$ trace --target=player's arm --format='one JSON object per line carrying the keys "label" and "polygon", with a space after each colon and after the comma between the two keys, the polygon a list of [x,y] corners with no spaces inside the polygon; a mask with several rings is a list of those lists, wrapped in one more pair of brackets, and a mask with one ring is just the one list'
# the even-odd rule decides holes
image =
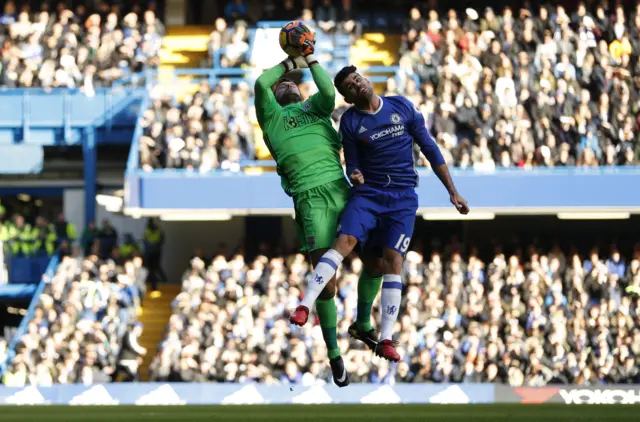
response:
{"label": "player's arm", "polygon": [[445,160],[437,144],[426,128],[425,120],[421,113],[411,105],[408,105],[413,116],[409,127],[410,133],[419,146],[421,151],[425,156],[439,179],[448,191],[452,203],[460,213],[467,214],[469,210],[467,203],[458,193]]}
{"label": "player's arm", "polygon": [[282,107],[277,102],[272,91],[272,86],[288,72],[301,67],[306,67],[306,62],[299,58],[288,58],[277,65],[268,69],[260,75],[256,81],[255,86],[255,103],[257,119],[261,127]]}
{"label": "player's arm", "polygon": [[309,100],[314,108],[322,115],[329,116],[333,113],[335,106],[335,89],[332,81],[329,75],[323,67],[314,59],[314,61],[308,61],[311,72],[315,83],[318,88],[318,92],[312,96]]}
{"label": "player's arm", "polygon": [[331,78],[324,68],[320,65],[315,56],[315,48],[314,41],[305,38],[301,40],[300,47],[305,61],[311,72],[314,81],[318,89],[317,93],[310,97],[309,102],[321,115],[329,116],[333,113],[335,105],[335,89]]}
{"label": "player's arm", "polygon": [[340,124],[339,133],[343,145],[343,149],[346,165],[346,173],[354,186],[364,184],[364,179],[360,170],[360,166],[358,154],[357,142],[353,137],[345,121],[347,120],[343,114]]}

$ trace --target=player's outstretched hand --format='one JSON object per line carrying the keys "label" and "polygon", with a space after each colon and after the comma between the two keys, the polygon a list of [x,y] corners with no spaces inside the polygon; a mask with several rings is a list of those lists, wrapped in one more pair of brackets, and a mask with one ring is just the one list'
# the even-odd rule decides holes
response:
{"label": "player's outstretched hand", "polygon": [[315,51],[315,43],[314,39],[304,38],[300,46],[301,50],[303,56],[307,56],[313,54]]}
{"label": "player's outstretched hand", "polygon": [[350,182],[351,182],[353,186],[359,186],[364,184],[364,177],[362,173],[358,170],[354,170],[349,176]]}
{"label": "player's outstretched hand", "polygon": [[465,199],[463,198],[456,192],[457,193],[451,194],[450,199],[451,203],[454,205],[459,213],[465,215],[469,213],[469,207]]}

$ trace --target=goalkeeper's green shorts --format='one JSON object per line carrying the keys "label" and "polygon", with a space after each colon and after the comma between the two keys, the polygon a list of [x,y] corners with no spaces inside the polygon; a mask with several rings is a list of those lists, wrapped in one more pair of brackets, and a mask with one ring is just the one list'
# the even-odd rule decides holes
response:
{"label": "goalkeeper's green shorts", "polygon": [[300,193],[294,196],[295,217],[298,238],[301,245],[301,253],[309,253],[321,249],[330,249],[334,244],[337,234],[339,220],[349,198],[350,187],[346,179],[339,179]]}

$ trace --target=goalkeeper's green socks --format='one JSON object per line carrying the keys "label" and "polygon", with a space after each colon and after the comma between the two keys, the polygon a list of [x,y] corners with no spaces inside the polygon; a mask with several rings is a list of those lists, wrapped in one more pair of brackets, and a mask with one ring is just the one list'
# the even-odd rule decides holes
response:
{"label": "goalkeeper's green socks", "polygon": [[328,354],[329,360],[340,356],[340,352],[337,341],[337,311],[334,298],[333,297],[329,299],[320,299],[316,300],[316,309],[320,324],[324,340],[328,350]]}
{"label": "goalkeeper's green socks", "polygon": [[382,276],[372,276],[363,269],[358,281],[358,292],[357,315],[356,321],[360,328],[366,331],[370,331],[373,328],[371,322],[371,317],[373,305],[382,284]]}

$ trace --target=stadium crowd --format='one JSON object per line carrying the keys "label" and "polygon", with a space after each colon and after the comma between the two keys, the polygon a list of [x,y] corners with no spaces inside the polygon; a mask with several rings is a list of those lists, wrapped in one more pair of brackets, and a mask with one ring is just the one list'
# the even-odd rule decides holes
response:
{"label": "stadium crowd", "polygon": [[[480,170],[515,167],[527,169],[538,166],[567,166],[636,165],[640,157],[640,144],[637,140],[640,127],[640,62],[636,62],[640,48],[640,5],[626,12],[622,6],[608,8],[605,1],[590,11],[583,2],[574,10],[544,5],[517,10],[507,7],[500,11],[488,8],[480,13],[470,8],[463,17],[453,10],[441,15],[435,10],[412,9],[404,25],[398,72],[381,91],[387,95],[405,95],[413,101],[426,118],[428,127],[437,140],[449,165]],[[240,125],[245,125],[246,116],[255,115],[249,101],[238,102],[234,99],[236,90],[247,99],[252,93],[242,84],[229,89],[229,95],[221,99],[221,110],[212,107],[209,113],[188,119],[200,122],[203,128],[193,147],[185,147],[179,154],[204,163],[203,172],[220,166],[224,159],[211,166],[211,157],[204,155],[210,137],[238,136],[236,118],[241,114]],[[319,3],[317,10],[305,9],[302,15],[311,25],[334,34],[339,33],[335,16],[340,16],[331,1]],[[258,133],[247,124],[242,158],[270,158]],[[169,156],[173,152],[168,145],[156,145],[152,155],[146,148],[141,151],[144,168],[176,167],[176,161],[154,160],[151,156]],[[234,37],[222,18],[212,36],[212,46],[222,46]],[[347,105],[338,100],[334,118],[336,125]],[[238,35],[236,51],[246,51],[246,43]],[[429,165],[416,149],[416,161],[419,166]],[[220,91],[220,87],[203,88],[204,102],[211,91]],[[190,95],[180,108],[185,110],[192,105]],[[216,116],[218,129],[212,130],[211,117]],[[224,155],[222,143],[218,142],[217,155]],[[182,164],[177,167],[197,169],[197,165]],[[236,24],[244,34],[244,23]],[[170,129],[165,127],[157,133],[164,134]]]}
{"label": "stadium crowd", "polygon": [[[210,65],[227,68],[228,67],[236,68],[246,64],[248,59],[247,54],[249,50],[248,38],[249,38],[248,26],[246,22],[242,20],[237,20],[230,28],[224,18],[220,17],[215,20],[215,28],[210,34],[208,46]],[[221,52],[219,62],[216,61],[216,53]]]}
{"label": "stadium crowd", "polygon": [[639,126],[640,64],[637,59],[640,48],[640,3],[631,11],[620,6],[608,8],[608,2],[600,2],[590,11],[582,1],[575,10],[567,10],[561,5],[554,7],[543,4],[517,10],[506,7],[500,12],[487,7],[481,14],[470,8],[463,17],[451,9],[444,16],[431,9],[424,15],[415,7],[405,24],[401,52],[399,78],[388,80],[386,94],[401,94],[409,97],[426,117],[428,126],[445,152],[447,161],[460,167],[487,170],[502,167],[630,165],[637,164],[640,151],[637,135]]}
{"label": "stadium crowd", "polygon": [[162,44],[164,26],[152,9],[144,11],[136,6],[126,15],[118,4],[111,6],[107,1],[93,2],[98,5],[95,9],[80,3],[73,11],[62,2],[54,9],[48,1],[41,2],[39,10],[32,10],[27,4],[18,9],[19,2],[7,0],[0,18],[0,37],[2,68],[0,75],[0,85],[7,88],[26,87],[53,88],[57,87],[80,88],[89,95],[98,87],[111,85],[114,81],[134,72],[156,67],[159,63],[158,55]]}
{"label": "stadium crowd", "polygon": [[143,132],[140,141],[140,161],[142,169],[149,170],[156,168],[182,168],[204,172],[219,168],[230,170],[240,170],[239,160],[254,157],[256,131],[250,116],[249,101],[252,90],[246,82],[242,82],[234,88],[229,80],[223,79],[215,87],[203,82],[196,93],[187,95],[176,105],[171,97],[161,97],[154,100],[150,108],[144,112],[141,121]]}
{"label": "stadium crowd", "polygon": [[[337,298],[339,343],[353,382],[391,383],[408,382],[493,382],[532,386],[559,384],[597,385],[603,383],[639,383],[640,376],[640,244],[626,260],[614,246],[607,254],[594,249],[586,258],[556,247],[544,252],[531,247],[525,255],[506,255],[497,249],[491,262],[482,262],[472,248],[467,255],[450,245],[444,253],[434,252],[427,256],[413,250],[408,254],[403,277],[403,302],[396,330],[402,361],[393,365],[377,358],[361,344],[348,338],[347,327],[354,321],[357,299],[356,283],[363,263],[355,257],[339,273]],[[182,292],[175,298],[165,337],[149,371],[153,381],[185,381],[291,383],[313,384],[327,382],[330,372],[319,325],[311,323],[300,329],[290,325],[285,317],[297,305],[310,272],[304,257],[300,254],[270,258],[260,256],[248,263],[241,254],[228,259],[220,254],[208,263],[201,257],[194,257],[182,278]],[[377,304],[374,308],[374,321],[379,320]]]}
{"label": "stadium crowd", "polygon": [[147,272],[142,265],[142,258],[134,257],[121,263],[113,259],[100,259],[97,253],[83,257],[77,248],[72,255],[64,256],[54,276],[47,283],[26,332],[22,337],[16,349],[16,353],[3,377],[3,383],[8,386],[21,386],[28,384],[42,386],[49,386],[55,383],[67,384],[71,383],[94,384],[119,380],[130,381],[137,379],[139,362],[146,351],[136,342],[142,332],[142,326],[136,320]]}

